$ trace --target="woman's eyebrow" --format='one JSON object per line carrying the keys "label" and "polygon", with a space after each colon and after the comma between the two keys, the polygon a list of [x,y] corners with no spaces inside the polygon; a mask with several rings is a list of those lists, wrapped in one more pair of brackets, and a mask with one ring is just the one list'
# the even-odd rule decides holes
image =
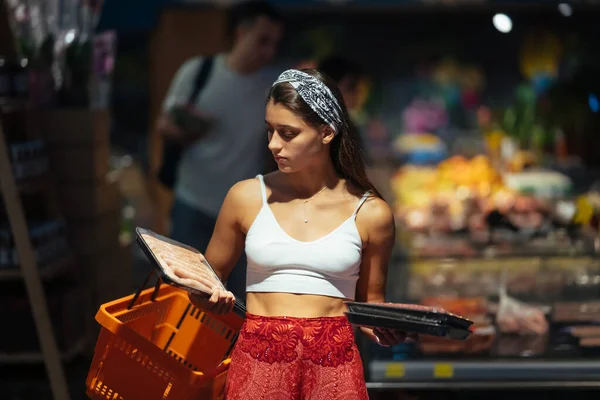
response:
{"label": "woman's eyebrow", "polygon": [[278,128],[298,129],[300,129],[299,127],[295,126],[293,126],[285,124],[272,124],[265,120],[265,123],[270,126],[275,126]]}

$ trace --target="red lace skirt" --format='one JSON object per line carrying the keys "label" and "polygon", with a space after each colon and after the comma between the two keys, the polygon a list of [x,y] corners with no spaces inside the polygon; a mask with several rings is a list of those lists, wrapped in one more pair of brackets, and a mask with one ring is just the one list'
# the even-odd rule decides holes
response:
{"label": "red lace skirt", "polygon": [[296,318],[288,317],[266,317],[248,314],[233,351],[226,388],[225,400],[362,400],[368,398],[360,355],[356,346],[353,330],[346,317]]}

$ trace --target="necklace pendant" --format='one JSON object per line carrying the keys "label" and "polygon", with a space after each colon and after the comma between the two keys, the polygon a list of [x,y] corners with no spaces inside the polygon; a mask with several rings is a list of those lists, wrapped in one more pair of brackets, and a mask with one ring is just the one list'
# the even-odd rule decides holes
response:
{"label": "necklace pendant", "polygon": [[306,219],[305,218],[304,223],[307,223],[309,221]]}

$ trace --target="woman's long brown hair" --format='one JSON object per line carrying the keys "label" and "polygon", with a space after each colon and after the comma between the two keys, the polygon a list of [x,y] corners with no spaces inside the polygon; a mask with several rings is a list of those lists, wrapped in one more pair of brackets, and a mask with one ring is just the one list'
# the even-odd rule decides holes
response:
{"label": "woman's long brown hair", "polygon": [[[331,143],[330,153],[333,164],[339,177],[345,180],[353,186],[365,192],[370,190],[373,195],[381,198],[382,196],[367,176],[365,162],[364,150],[361,145],[361,141],[356,130],[350,128],[349,115],[341,93],[336,83],[326,75],[315,69],[302,69],[301,71],[311,75],[325,84],[331,91],[340,105],[342,112],[342,125]],[[313,128],[318,129],[327,124],[310,108],[293,87],[289,84],[282,83],[272,87],[267,97],[267,103],[271,101],[275,104],[281,104],[287,108]]]}

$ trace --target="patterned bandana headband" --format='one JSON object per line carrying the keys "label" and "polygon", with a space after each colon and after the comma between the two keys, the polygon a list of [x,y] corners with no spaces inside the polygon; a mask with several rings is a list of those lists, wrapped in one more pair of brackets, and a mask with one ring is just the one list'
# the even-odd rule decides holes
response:
{"label": "patterned bandana headband", "polygon": [[295,89],[300,96],[320,118],[332,127],[336,134],[339,133],[343,125],[342,114],[342,110],[337,100],[329,88],[322,82],[318,79],[308,74],[298,70],[292,69],[283,72],[273,84],[273,87],[281,83],[287,82]]}

